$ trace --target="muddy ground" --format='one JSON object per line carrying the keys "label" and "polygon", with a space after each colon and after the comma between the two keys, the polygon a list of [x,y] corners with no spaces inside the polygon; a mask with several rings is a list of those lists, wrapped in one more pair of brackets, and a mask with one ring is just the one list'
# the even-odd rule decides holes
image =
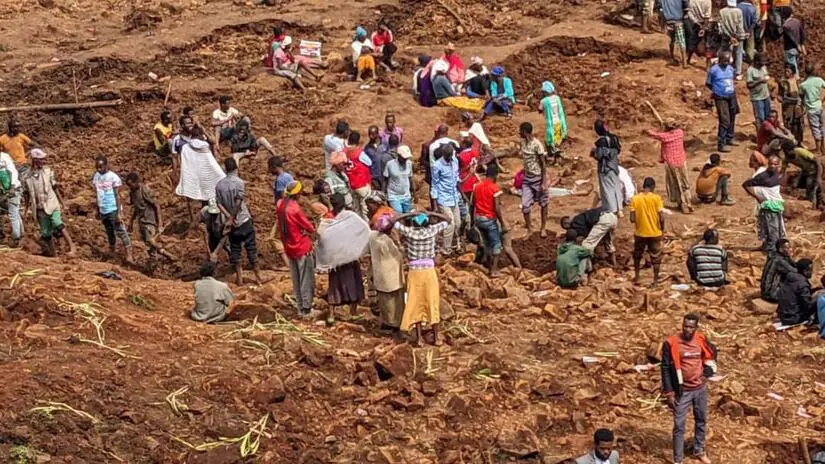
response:
{"label": "muddy ground", "polygon": [[[669,462],[671,415],[658,398],[658,372],[633,369],[647,363],[648,347],[675,332],[685,311],[700,312],[705,330],[719,347],[723,381],[711,385],[709,454],[716,462],[801,463],[797,438],[810,438],[812,451],[825,430],[825,381],[820,374],[825,353],[812,330],[773,331],[771,309],[751,305],[764,257],[747,249],[757,244],[751,202],[735,187],[736,207],[701,206],[693,216],[669,215],[663,286],[653,289],[631,285],[631,225],[625,217],[618,228],[619,269],[598,268],[589,287],[567,292],[552,285],[556,239],[525,235],[517,197],[507,196],[504,203],[526,271],[491,280],[466,255],[440,264],[442,292],[457,316],[444,324],[446,347],[414,349],[383,331],[365,306],[361,317],[326,328],[293,319],[286,294],[292,292],[287,273],[268,244],[261,246],[263,274],[274,281],[261,287],[236,288],[241,302],[230,323],[207,327],[190,322],[191,279],[204,258],[199,227],[187,224],[187,205],[174,196],[168,172],[148,150],[151,128],[164,105],[169,75],[172,83],[168,106],[176,116],[187,105],[205,122],[222,94],[233,95],[233,105],[252,117],[255,134],[266,136],[289,161],[289,169],[308,183],[322,170],[321,138],[342,116],[362,132],[394,111],[415,154],[439,121],[458,131],[456,111],[418,108],[406,90],[415,56],[455,41],[466,62],[473,55],[504,65],[514,80],[520,103],[514,120],[491,118],[484,123],[497,151],[513,153],[522,120],[544,128],[535,96],[543,80],[552,78],[564,99],[571,129],[564,164],[553,172],[563,187],[592,178],[592,120],[603,115],[624,141],[623,163],[638,181],[650,174],[665,188],[656,145],[642,135],[654,122],[643,100],[687,124],[690,167],[697,171],[713,148],[715,129],[700,67],[683,70],[666,66],[666,39],[603,22],[617,1],[564,0],[547,6],[513,1],[365,1],[344,7],[314,0],[279,1],[271,8],[238,1],[0,2],[0,100],[3,106],[122,98],[119,107],[60,113],[17,113],[27,133],[48,149],[68,201],[65,217],[79,248],[79,259],[38,257],[38,243],[27,237],[21,251],[0,250],[4,263],[0,284],[0,402],[0,462],[78,462],[278,462],[488,463],[515,460],[556,463],[585,452],[595,427],[614,428],[624,461],[643,464]],[[305,95],[293,92],[285,83],[263,73],[259,65],[269,28],[280,24],[296,37],[324,41],[324,53],[348,56],[348,39],[356,23],[375,24],[384,15],[396,26],[402,69],[363,89],[333,71]],[[149,181],[169,223],[162,241],[182,260],[162,264],[151,277],[104,254],[105,236],[94,214],[93,159],[108,154],[112,168],[123,175],[134,169]],[[685,252],[709,224],[716,224],[732,254],[730,285],[720,292],[672,291],[670,284],[686,282]],[[822,274],[822,226],[809,204],[791,199],[786,224],[798,256],[811,255]],[[264,154],[242,165],[261,245],[273,223],[270,179]],[[549,227],[557,234],[559,218],[590,206],[592,197],[552,200]],[[264,415],[268,419],[255,454],[243,458],[239,441]],[[747,175],[748,141],[724,159],[739,184]],[[807,2],[802,9],[814,38],[825,26],[825,7]],[[743,113],[736,129],[744,141],[754,132],[745,87],[740,88]],[[61,402],[80,412],[31,409]],[[505,157],[510,173],[521,167],[518,158]],[[326,286],[322,277],[317,292],[319,309]],[[102,278],[104,271],[117,271],[123,280]],[[136,244],[138,261],[145,262],[145,248]]]}

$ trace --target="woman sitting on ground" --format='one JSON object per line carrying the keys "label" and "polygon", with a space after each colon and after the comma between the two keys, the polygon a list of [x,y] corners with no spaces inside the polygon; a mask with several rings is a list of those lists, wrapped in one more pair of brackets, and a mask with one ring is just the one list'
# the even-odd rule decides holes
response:
{"label": "woman sitting on ground", "polygon": [[440,58],[448,64],[448,68],[446,72],[446,76],[450,82],[454,85],[456,92],[460,91],[461,87],[465,80],[465,66],[462,60],[458,55],[454,44],[450,43],[445,47],[445,54]]}
{"label": "woman sitting on ground", "polygon": [[491,73],[492,78],[489,90],[490,99],[485,106],[484,111],[486,117],[497,112],[503,113],[508,119],[512,117],[512,108],[516,101],[512,81],[505,73],[504,68],[500,66],[495,66]]}
{"label": "woman sitting on ground", "polygon": [[375,59],[373,55],[373,45],[371,41],[368,37],[368,33],[361,25],[356,28],[351,47],[352,49],[352,64],[355,72],[354,73],[356,81],[361,82],[365,71],[369,71],[373,80],[376,76],[376,66]]}
{"label": "woman sitting on ground", "polygon": [[392,59],[397,50],[396,44],[395,46],[393,32],[383,18],[378,25],[378,29],[371,36],[372,45],[376,54],[380,54],[381,58],[380,64],[388,71],[392,71],[398,65]]}
{"label": "woman sitting on ground", "polygon": [[316,80],[320,80],[323,74],[315,74],[312,69],[314,67],[320,67],[324,65],[311,62],[313,61],[299,56],[294,56],[293,51],[294,46],[291,36],[286,36],[281,43],[280,49],[273,56],[274,61],[273,74],[289,79],[293,85],[303,91],[306,89],[301,80],[301,70]]}

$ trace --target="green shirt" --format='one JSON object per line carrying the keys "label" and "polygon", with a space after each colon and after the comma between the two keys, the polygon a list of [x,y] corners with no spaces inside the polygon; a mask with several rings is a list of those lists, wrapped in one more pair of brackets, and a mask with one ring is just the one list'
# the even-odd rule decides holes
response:
{"label": "green shirt", "polygon": [[792,164],[798,167],[803,172],[809,175],[815,175],[817,168],[816,156],[811,152],[801,147],[795,147],[794,152],[795,156],[793,160],[789,160],[786,155],[783,159],[783,167],[787,167],[788,164]]}
{"label": "green shirt", "polygon": [[825,80],[817,76],[812,76],[804,80],[800,85],[800,91],[803,97],[802,101],[805,108],[809,113],[814,113],[822,111],[822,102],[821,100],[822,90],[825,85]]}
{"label": "green shirt", "polygon": [[580,264],[582,260],[591,256],[591,251],[575,243],[565,242],[560,245],[558,249],[558,253],[556,261],[557,275],[556,277],[557,283],[560,287],[569,288],[575,287],[581,279],[580,270]]}
{"label": "green shirt", "polygon": [[[767,82],[748,89],[751,95],[751,100],[758,101],[765,100],[770,98],[770,94]],[[750,67],[747,71],[747,82],[748,84],[765,79],[770,75],[765,67],[760,68]]]}

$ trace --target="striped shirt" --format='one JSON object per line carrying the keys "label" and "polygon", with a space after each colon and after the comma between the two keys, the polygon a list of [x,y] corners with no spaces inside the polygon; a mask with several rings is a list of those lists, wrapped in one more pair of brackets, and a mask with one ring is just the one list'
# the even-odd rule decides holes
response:
{"label": "striped shirt", "polygon": [[724,284],[727,270],[727,253],[721,246],[717,245],[699,244],[690,249],[689,254],[689,268],[695,281],[702,286],[717,287]]}

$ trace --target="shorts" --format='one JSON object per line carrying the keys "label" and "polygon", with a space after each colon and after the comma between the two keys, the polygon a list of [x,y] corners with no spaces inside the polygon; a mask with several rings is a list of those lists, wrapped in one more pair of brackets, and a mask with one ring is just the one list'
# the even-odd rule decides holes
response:
{"label": "shorts", "polygon": [[41,236],[44,239],[49,239],[53,237],[61,237],[64,226],[61,213],[59,210],[47,215],[43,210],[38,209],[37,214],[37,219],[39,224]]}
{"label": "shorts", "polygon": [[532,205],[536,202],[543,208],[549,204],[549,196],[547,190],[543,187],[541,178],[531,178],[525,176],[523,181],[521,190],[522,210],[523,214],[528,214]]}
{"label": "shorts", "polygon": [[823,140],[822,121],[822,110],[815,112],[808,112],[808,120],[812,134],[814,139],[818,141]]}
{"label": "shorts", "polygon": [[663,236],[655,237],[644,237],[634,236],[634,243],[633,256],[634,260],[640,260],[643,256],[646,250],[648,253],[652,264],[660,264],[661,260],[661,253]]}
{"label": "shorts", "polygon": [[686,47],[685,31],[683,21],[677,22],[668,22],[666,26],[669,38],[670,38],[671,42],[677,44],[680,48],[685,49]]}
{"label": "shorts", "polygon": [[358,58],[357,64],[357,70],[359,73],[365,70],[369,70],[374,72],[376,68],[376,65],[374,57],[370,55],[363,55]]}
{"label": "shorts", "polygon": [[157,226],[154,224],[148,224],[140,223],[139,226],[139,235],[142,242],[148,242],[152,239],[157,235]]}

